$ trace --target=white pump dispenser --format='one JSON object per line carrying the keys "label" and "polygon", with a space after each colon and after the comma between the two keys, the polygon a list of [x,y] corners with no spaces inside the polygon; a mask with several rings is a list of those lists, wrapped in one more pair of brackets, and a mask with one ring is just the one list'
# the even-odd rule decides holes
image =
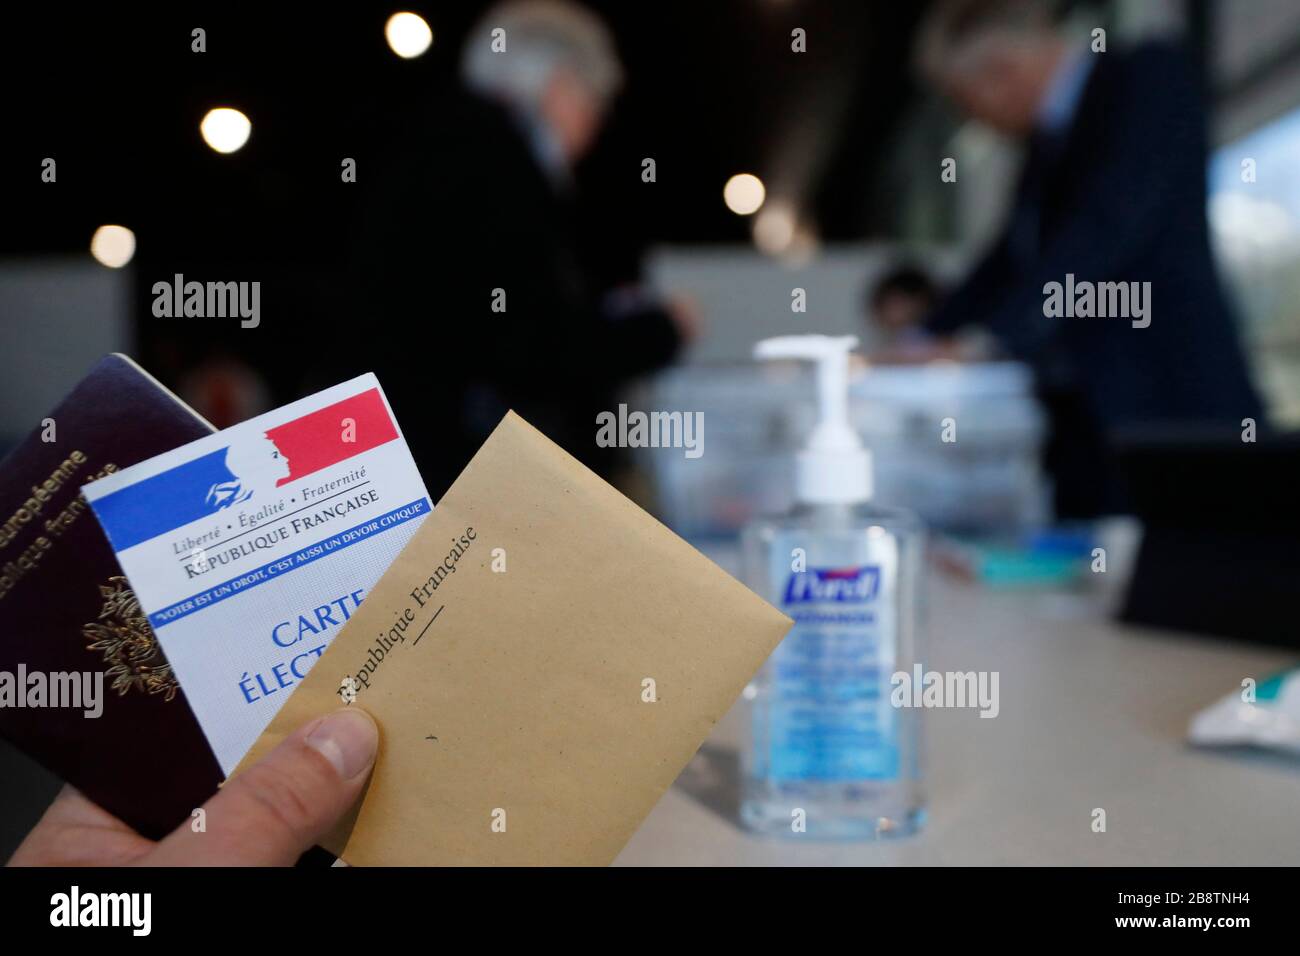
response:
{"label": "white pump dispenser", "polygon": [[856,336],[832,336],[809,334],[769,338],[756,343],[754,357],[761,360],[798,359],[814,362],[817,382],[819,420],[806,447],[798,455],[796,461],[795,492],[798,500],[810,504],[851,504],[869,500],[872,494],[872,471],[870,454],[848,420],[848,387],[849,353],[859,344]]}
{"label": "white pump dispenser", "polygon": [[751,710],[749,743],[742,752],[741,819],[755,830],[773,835],[790,833],[791,806],[807,811],[807,834],[828,838],[870,838],[913,832],[925,819],[919,752],[919,711],[893,706],[891,675],[919,668],[917,647],[923,530],[912,514],[872,503],[871,457],[848,420],[849,353],[858,343],[854,336],[790,335],[759,341],[753,353],[758,360],[795,359],[815,363],[820,420],[796,460],[796,503],[784,513],[752,517],[742,533],[742,573],[749,586],[793,619],[794,626],[744,692]]}

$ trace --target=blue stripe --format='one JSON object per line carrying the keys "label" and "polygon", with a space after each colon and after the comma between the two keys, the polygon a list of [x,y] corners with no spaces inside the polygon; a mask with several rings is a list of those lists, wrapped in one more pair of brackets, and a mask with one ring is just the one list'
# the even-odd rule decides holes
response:
{"label": "blue stripe", "polygon": [[292,555],[268,563],[191,596],[150,615],[150,622],[155,630],[197,611],[203,610],[213,605],[317,560],[405,522],[428,515],[431,511],[427,498],[422,498],[300,549]]}
{"label": "blue stripe", "polygon": [[215,513],[218,509],[205,498],[213,486],[236,479],[224,464],[228,448],[222,448],[102,497],[91,504],[115,551],[119,552]]}

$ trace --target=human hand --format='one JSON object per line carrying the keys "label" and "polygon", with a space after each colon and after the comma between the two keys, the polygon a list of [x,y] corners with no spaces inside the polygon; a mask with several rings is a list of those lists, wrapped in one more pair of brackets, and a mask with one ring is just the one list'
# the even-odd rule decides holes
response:
{"label": "human hand", "polygon": [[307,723],[256,764],[243,771],[205,804],[205,831],[196,833],[188,821],[158,843],[147,839],[67,785],[8,862],[10,866],[104,866],[127,865],[164,866],[290,866],[313,845],[355,804],[368,780],[378,747],[378,730],[372,718],[357,707],[348,707]]}

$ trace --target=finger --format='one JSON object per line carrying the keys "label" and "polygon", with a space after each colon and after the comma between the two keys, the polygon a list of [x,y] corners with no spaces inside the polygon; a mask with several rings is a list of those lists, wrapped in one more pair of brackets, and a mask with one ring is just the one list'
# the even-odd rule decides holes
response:
{"label": "finger", "polygon": [[8,866],[43,866],[122,865],[141,858],[154,848],[154,844],[138,834],[123,822],[93,803],[71,785],[66,784],[8,862]]}
{"label": "finger", "polygon": [[112,817],[92,802],[71,784],[65,783],[47,809],[41,820],[41,824],[52,820],[59,823],[80,822],[89,817],[93,818],[97,813],[112,819]]}
{"label": "finger", "polygon": [[126,832],[134,832],[123,822],[90,800],[72,785],[65,783],[41,819],[40,824],[50,824],[62,827],[77,826],[85,826],[120,829]]}
{"label": "finger", "polygon": [[205,832],[196,832],[186,823],[163,841],[148,862],[153,865],[291,865],[352,807],[364,789],[377,752],[379,730],[371,717],[358,707],[348,707],[312,721],[294,733],[267,756],[238,775],[205,805]]}

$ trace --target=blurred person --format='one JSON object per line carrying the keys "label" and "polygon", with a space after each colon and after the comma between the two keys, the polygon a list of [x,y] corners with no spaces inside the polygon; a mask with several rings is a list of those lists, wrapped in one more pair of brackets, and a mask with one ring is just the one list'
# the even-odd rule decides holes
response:
{"label": "blurred person", "polygon": [[928,274],[915,265],[904,263],[890,268],[870,286],[866,301],[868,321],[876,332],[876,336],[886,350],[903,350],[913,345],[928,345],[934,340],[924,327],[924,319],[934,307],[938,298],[938,290]]}
{"label": "blurred person", "polygon": [[[404,126],[407,130],[362,228],[358,276],[365,327],[383,330],[355,358],[373,366],[388,393],[432,495],[441,495],[505,412],[512,408],[599,473],[608,475],[615,450],[596,447],[596,413],[612,408],[621,383],[669,363],[695,326],[694,312],[686,304],[661,302],[640,288],[605,289],[577,229],[575,165],[592,148],[622,81],[622,69],[608,30],[593,13],[559,0],[519,0],[490,9],[466,39],[461,62],[464,93]],[[494,50],[493,30],[505,30],[506,48]]]}
{"label": "blurred person", "polygon": [[865,317],[872,332],[867,341],[872,343],[869,362],[881,364],[910,364],[934,361],[980,361],[992,357],[992,347],[985,337],[973,328],[951,336],[937,336],[924,323],[941,298],[940,288],[925,269],[908,262],[902,262],[891,267],[869,285],[864,297]]}
{"label": "blurred person", "polygon": [[[1094,52],[1086,37],[1077,43],[1054,25],[1046,5],[1035,0],[941,0],[922,27],[918,49],[919,64],[931,82],[969,116],[1025,144],[1025,159],[1004,230],[968,277],[927,319],[927,328],[943,335],[972,322],[985,326],[1011,355],[1032,364],[1052,426],[1045,462],[1055,481],[1058,516],[1088,517],[1125,508],[1112,452],[1114,431],[1133,427],[1198,425],[1237,435],[1244,417],[1263,423],[1262,411],[1211,256],[1206,215],[1206,144],[1203,107],[1195,74],[1177,48],[1156,42],[1125,51]],[[1047,305],[1051,284],[1150,283],[1140,327],[1123,317],[1074,317]]]}

